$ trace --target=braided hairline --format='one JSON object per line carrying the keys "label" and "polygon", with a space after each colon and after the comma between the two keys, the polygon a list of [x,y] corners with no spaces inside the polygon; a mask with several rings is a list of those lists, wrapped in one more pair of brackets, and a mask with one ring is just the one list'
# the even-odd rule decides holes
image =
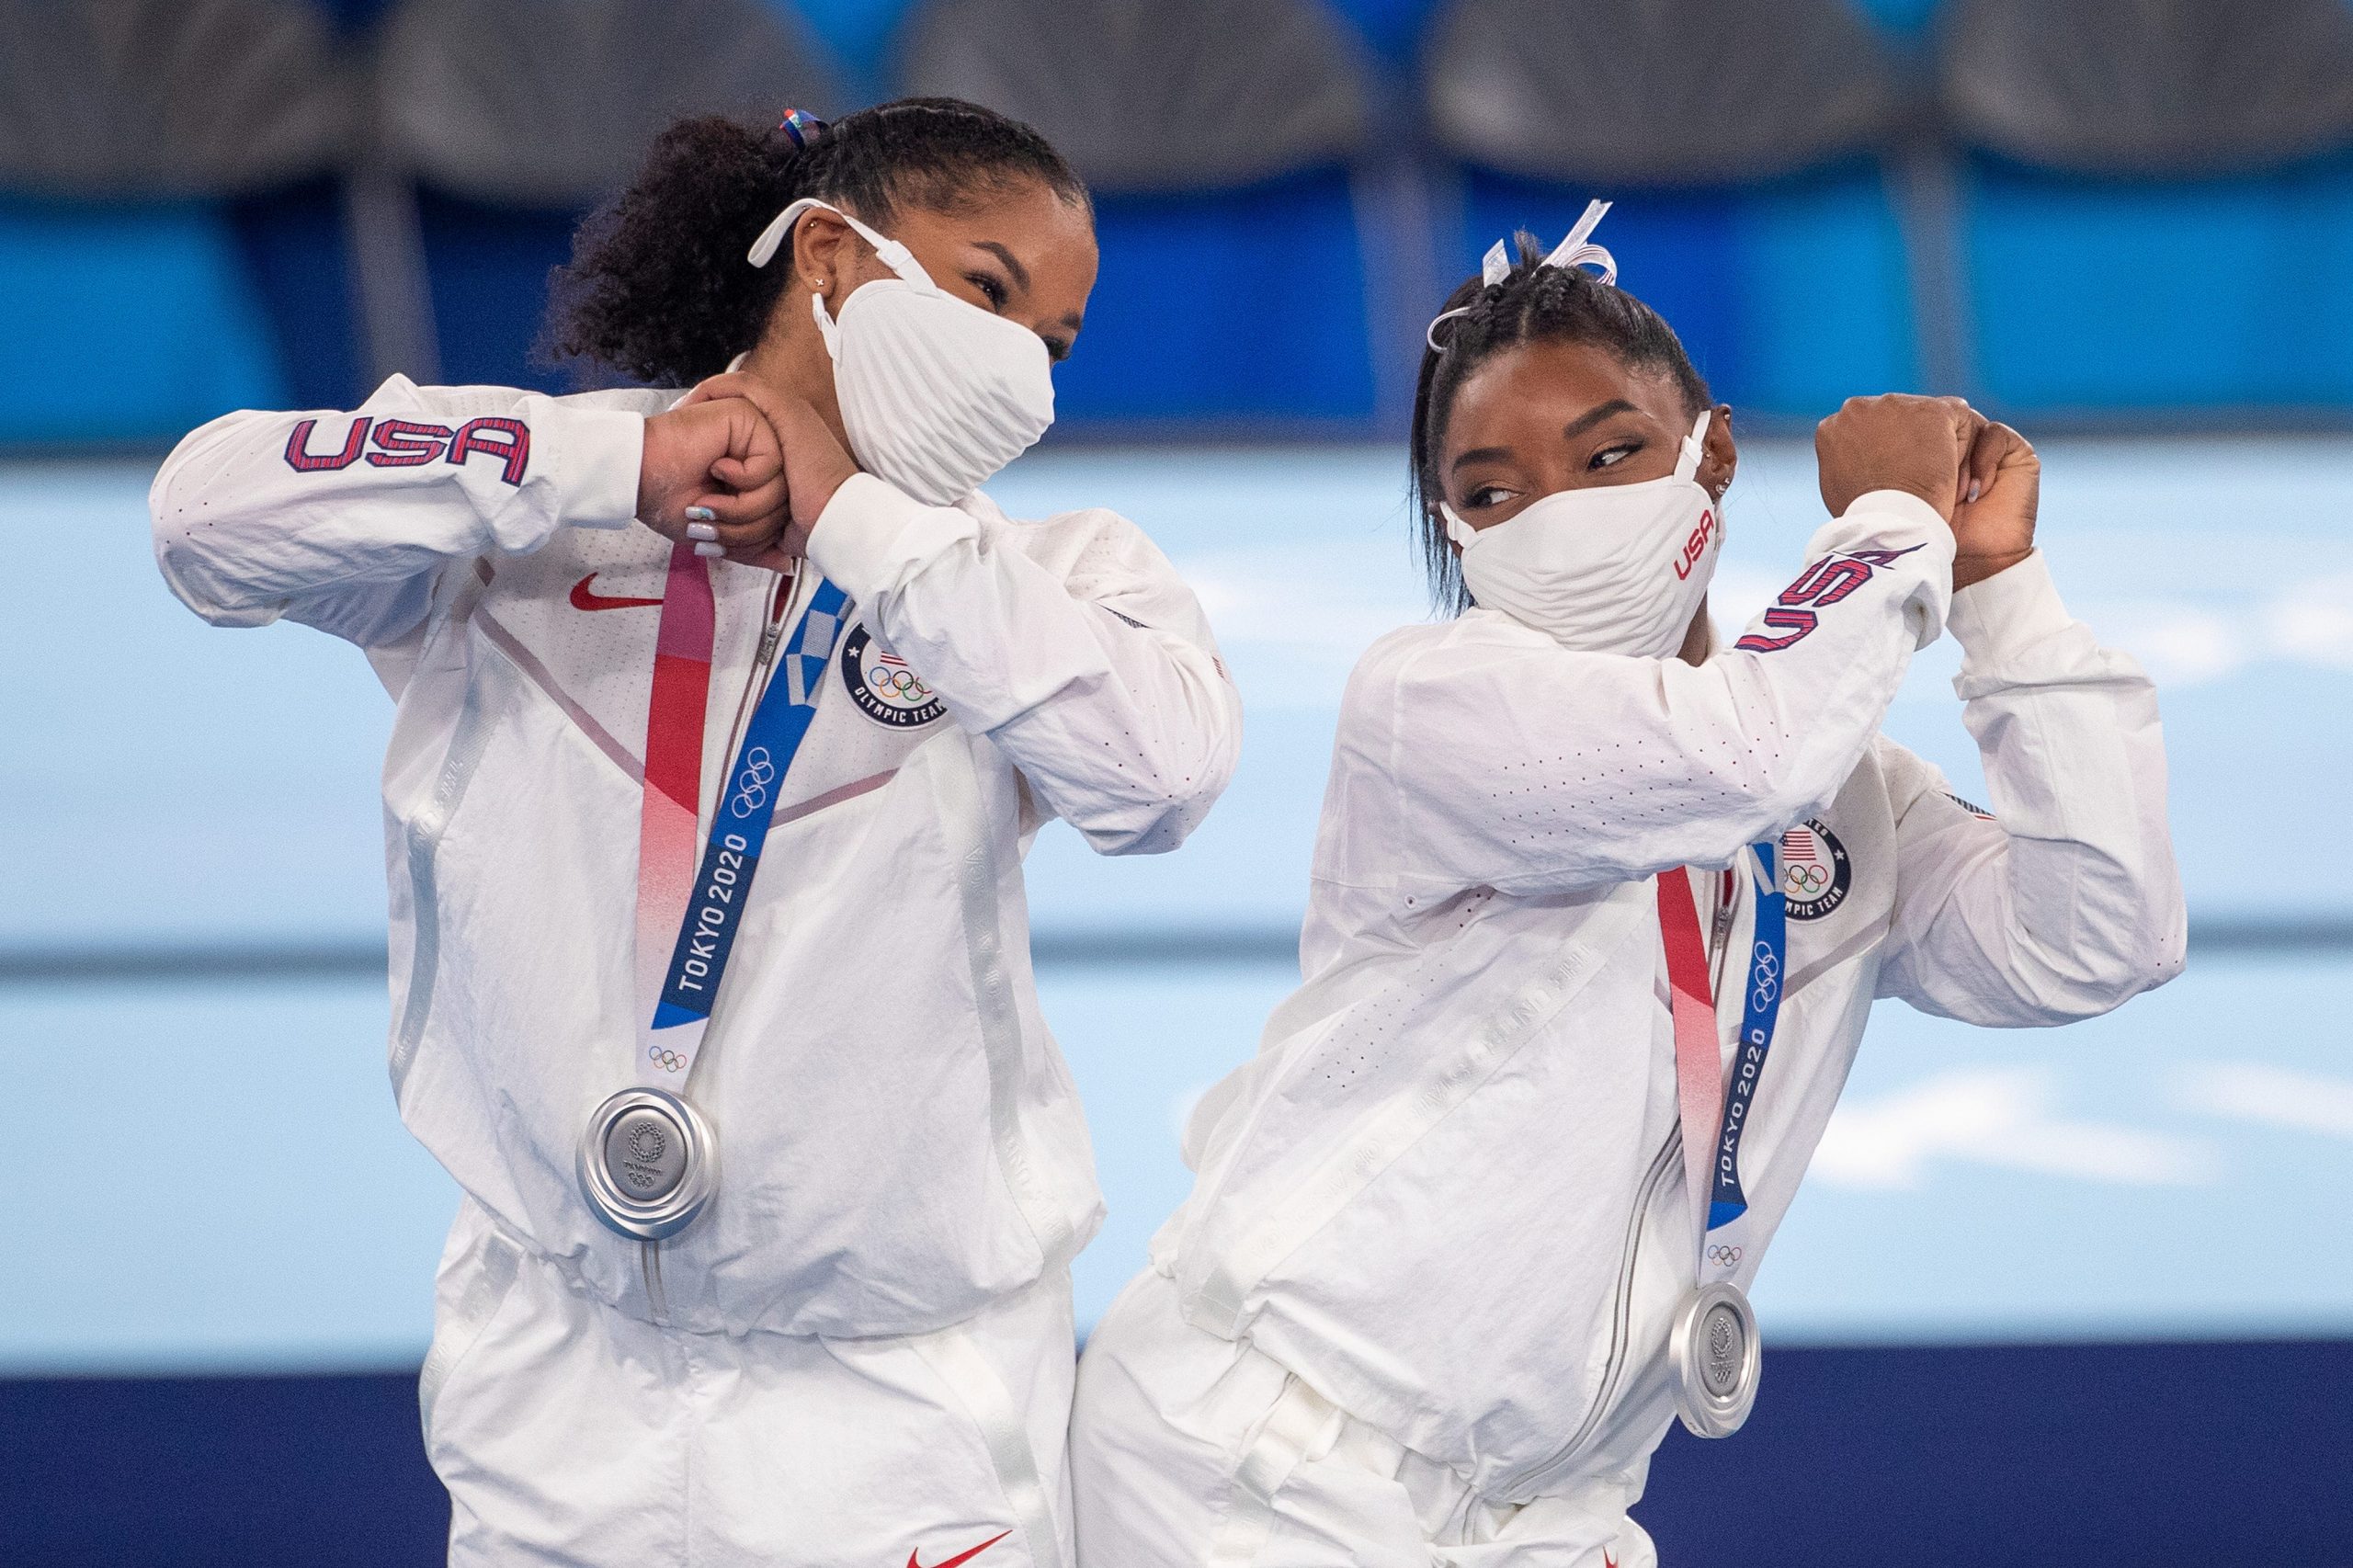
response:
{"label": "braided hairline", "polygon": [[1459,388],[1471,372],[1499,350],[1529,342],[1562,341],[1592,344],[1610,350],[1630,367],[1661,371],[1676,383],[1692,417],[1712,401],[1708,388],[1668,324],[1639,298],[1576,267],[1543,267],[1544,248],[1536,237],[1523,231],[1514,236],[1518,256],[1506,278],[1495,284],[1469,278],[1447,300],[1446,310],[1463,312],[1439,324],[1435,335],[1441,347],[1424,350],[1413,421],[1409,477],[1421,550],[1436,603],[1459,612],[1470,604],[1460,577],[1459,562],[1438,515],[1444,486],[1435,468]]}

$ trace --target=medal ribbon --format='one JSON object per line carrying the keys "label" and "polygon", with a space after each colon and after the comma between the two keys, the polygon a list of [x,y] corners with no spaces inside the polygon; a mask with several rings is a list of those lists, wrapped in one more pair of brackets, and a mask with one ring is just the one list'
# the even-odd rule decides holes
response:
{"label": "medal ribbon", "polygon": [[715,630],[713,601],[707,562],[684,543],[674,547],[661,614],[648,720],[638,883],[636,970],[642,1039],[635,1073],[639,1084],[677,1091],[691,1072],[722,981],[782,785],[814,716],[823,676],[845,624],[847,595],[822,580],[784,648],[724,777],[699,866],[695,853],[701,756]]}
{"label": "medal ribbon", "polygon": [[[1786,951],[1786,911],[1778,874],[1775,843],[1754,844],[1743,861],[1757,890],[1743,1018],[1727,1087],[1723,1076],[1706,949],[1688,870],[1677,868],[1657,877],[1657,897],[1672,1001],[1678,1106],[1686,1179],[1699,1250],[1699,1283],[1729,1278],[1736,1270],[1743,1252],[1728,1230],[1747,1212],[1737,1158],[1777,1025]],[[1694,1135],[1702,1127],[1715,1131],[1711,1143]]]}

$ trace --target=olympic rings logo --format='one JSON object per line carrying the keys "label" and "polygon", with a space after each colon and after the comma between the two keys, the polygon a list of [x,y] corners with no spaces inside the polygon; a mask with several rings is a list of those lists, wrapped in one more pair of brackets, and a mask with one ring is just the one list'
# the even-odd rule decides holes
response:
{"label": "olympic rings logo", "polygon": [[868,668],[866,677],[870,687],[878,697],[887,700],[896,699],[913,705],[927,699],[932,696],[931,689],[910,671],[892,669],[880,665]]}
{"label": "olympic rings logo", "polygon": [[1737,1265],[1742,1256],[1743,1249],[1738,1246],[1722,1244],[1712,1244],[1707,1248],[1704,1256],[1708,1262],[1725,1266]]}
{"label": "olympic rings logo", "polygon": [[767,786],[775,780],[776,768],[765,746],[756,746],[746,752],[737,778],[738,788],[730,807],[737,816],[749,816],[768,801]]}
{"label": "olympic rings logo", "polygon": [[1816,865],[1790,865],[1785,873],[1788,882],[1795,891],[1810,896],[1823,890],[1830,881],[1832,874],[1829,869]]}
{"label": "olympic rings logo", "polygon": [[674,1073],[681,1071],[687,1066],[687,1059],[676,1051],[661,1045],[649,1046],[648,1058],[667,1071]]}

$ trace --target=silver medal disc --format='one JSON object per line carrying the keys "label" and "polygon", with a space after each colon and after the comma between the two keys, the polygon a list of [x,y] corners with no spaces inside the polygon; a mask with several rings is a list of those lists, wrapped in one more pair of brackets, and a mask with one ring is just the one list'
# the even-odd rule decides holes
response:
{"label": "silver medal disc", "polygon": [[709,1122],[688,1101],[661,1089],[635,1088],[613,1095],[593,1112],[577,1150],[578,1178],[586,1202],[601,1221],[622,1235],[654,1241],[676,1233],[692,1221],[716,1188],[716,1137]]}
{"label": "silver medal disc", "polygon": [[1697,1289],[1684,1298],[1669,1338],[1677,1407],[1683,1424],[1698,1437],[1725,1437],[1742,1426],[1753,1405],[1761,1369],[1761,1345],[1754,1312],[1742,1290],[1728,1282],[1719,1282]]}

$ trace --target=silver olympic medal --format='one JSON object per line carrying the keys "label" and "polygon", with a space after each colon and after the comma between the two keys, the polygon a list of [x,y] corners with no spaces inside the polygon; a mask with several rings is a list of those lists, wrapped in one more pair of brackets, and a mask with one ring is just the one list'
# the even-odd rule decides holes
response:
{"label": "silver olympic medal", "polygon": [[1753,1405],[1761,1370],[1761,1342],[1753,1311],[1743,1291],[1726,1281],[1694,1289],[1680,1304],[1669,1339],[1677,1409],[1684,1426],[1698,1437],[1725,1437],[1742,1426]]}
{"label": "silver olympic medal", "polygon": [[693,1221],[716,1188],[716,1136],[709,1121],[688,1101],[663,1089],[635,1088],[612,1095],[593,1112],[580,1142],[577,1157],[578,1180],[589,1207],[605,1225],[628,1237],[654,1241],[678,1233]]}

